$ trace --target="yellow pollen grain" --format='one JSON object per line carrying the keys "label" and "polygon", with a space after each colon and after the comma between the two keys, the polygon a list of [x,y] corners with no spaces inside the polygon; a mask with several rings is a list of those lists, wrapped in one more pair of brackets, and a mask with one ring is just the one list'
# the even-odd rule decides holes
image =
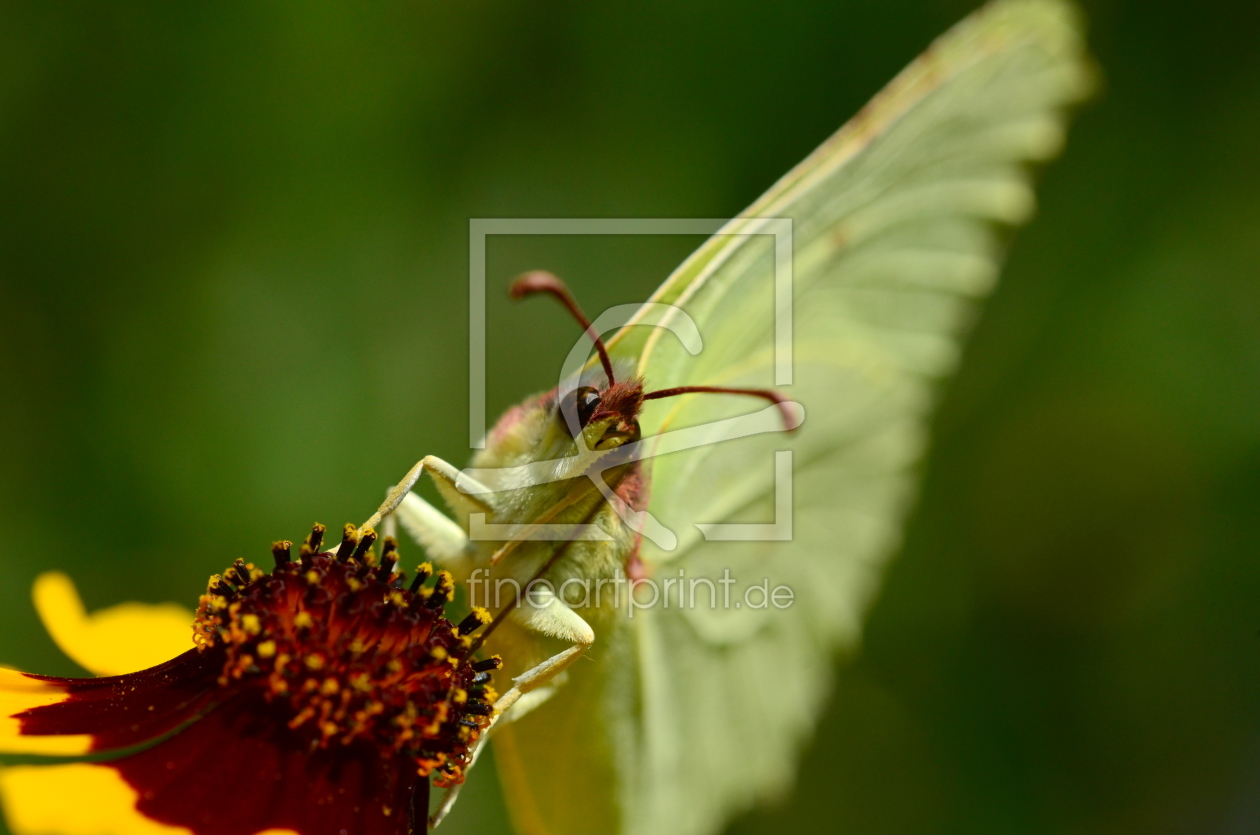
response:
{"label": "yellow pollen grain", "polygon": [[276,646],[275,642],[271,640],[267,640],[258,644],[257,651],[260,658],[270,658],[274,656],[276,652]]}
{"label": "yellow pollen grain", "polygon": [[455,689],[452,694],[452,700],[457,704],[462,704],[466,702],[468,697],[467,691],[460,689]]}
{"label": "yellow pollen grain", "polygon": [[308,668],[312,670],[318,670],[323,668],[324,664],[323,656],[316,654],[306,657],[305,663]]}
{"label": "yellow pollen grain", "polygon": [[287,723],[289,728],[295,729],[303,724],[315,715],[315,710],[308,706],[300,712]]}
{"label": "yellow pollen grain", "polygon": [[325,680],[321,686],[320,691],[322,693],[329,696],[334,695],[340,690],[340,683],[334,678],[330,677]]}
{"label": "yellow pollen grain", "polygon": [[444,660],[449,656],[445,648],[441,646],[435,646],[431,652],[431,656],[438,661]]}
{"label": "yellow pollen grain", "polygon": [[395,674],[401,672],[403,668],[402,662],[395,658],[391,658],[386,665],[388,671]]}
{"label": "yellow pollen grain", "polygon": [[321,732],[324,736],[329,737],[333,736],[337,733],[339,729],[335,722],[328,721],[320,723]]}
{"label": "yellow pollen grain", "polygon": [[316,571],[312,569],[305,574],[305,580],[310,585],[318,585],[320,581],[320,574]]}
{"label": "yellow pollen grain", "polygon": [[[442,719],[435,718],[421,730],[427,736],[434,736],[440,733],[442,721]],[[439,759],[443,756],[439,753]]]}
{"label": "yellow pollen grain", "polygon": [[358,578],[352,577],[348,577],[345,582],[348,588],[353,592],[359,592],[363,587],[363,583]]}
{"label": "yellow pollen grain", "polygon": [[389,598],[390,602],[399,607],[403,607],[406,606],[406,602],[401,592],[399,591],[394,591],[390,593]]}
{"label": "yellow pollen grain", "polygon": [[244,614],[241,619],[242,627],[247,634],[256,635],[260,634],[262,627],[260,619],[257,614]]}
{"label": "yellow pollen grain", "polygon": [[350,651],[355,654],[361,654],[367,651],[367,647],[364,641],[360,638],[355,638],[350,645]]}
{"label": "yellow pollen grain", "polygon": [[303,629],[310,629],[313,625],[313,620],[309,613],[302,611],[297,614],[293,619],[293,623],[296,628]]}

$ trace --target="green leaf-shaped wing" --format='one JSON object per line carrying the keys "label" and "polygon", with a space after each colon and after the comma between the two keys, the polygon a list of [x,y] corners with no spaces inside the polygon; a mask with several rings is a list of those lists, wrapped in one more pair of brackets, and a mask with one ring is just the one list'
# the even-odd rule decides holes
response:
{"label": "green leaf-shaped wing", "polygon": [[[678,307],[697,324],[705,345],[694,357],[665,329],[627,326],[612,342],[614,355],[635,358],[650,390],[684,385],[777,387],[805,408],[805,423],[793,436],[771,430],[651,458],[649,511],[678,537],[672,551],[645,539],[640,556],[658,587],[672,577],[671,603],[639,611],[604,631],[568,686],[517,728],[505,729],[499,756],[516,821],[526,829],[551,832],[708,833],[759,799],[782,791],[792,778],[796,754],[821,710],[835,653],[854,644],[888,556],[896,549],[938,383],[958,362],[961,332],[997,276],[1004,232],[1028,219],[1034,205],[1029,166],[1053,157],[1062,146],[1066,109],[1089,93],[1091,75],[1073,7],[1059,0],[1009,0],[988,5],[939,39],[840,131],[684,263],[652,298]],[[740,425],[722,422],[760,408],[748,398],[690,395],[648,404],[642,418],[644,438],[660,434],[661,449],[679,429],[716,441]],[[762,584],[791,589],[764,606]],[[754,428],[775,428],[774,409]],[[741,524],[743,528],[697,527],[697,523]]]}

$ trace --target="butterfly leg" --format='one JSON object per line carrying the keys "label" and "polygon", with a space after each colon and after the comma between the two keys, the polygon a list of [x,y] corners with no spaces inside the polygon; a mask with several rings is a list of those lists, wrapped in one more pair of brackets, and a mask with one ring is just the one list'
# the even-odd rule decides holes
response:
{"label": "butterfly leg", "polygon": [[396,518],[399,524],[424,550],[426,554],[441,566],[459,574],[467,573],[473,552],[469,537],[459,525],[415,493],[407,493],[390,518]]}
{"label": "butterfly leg", "polygon": [[435,456],[426,456],[414,466],[399,483],[390,488],[385,500],[374,514],[364,523],[363,528],[376,527],[383,519],[396,511],[409,494],[416,481],[426,472],[430,474],[443,497],[452,508],[461,513],[477,511],[493,513],[494,508],[490,490],[475,479],[465,474],[452,465]]}
{"label": "butterfly leg", "polygon": [[428,472],[449,505],[458,512],[489,512],[492,507],[487,489],[477,481],[465,475],[452,465],[434,456],[427,456],[412,468],[400,482],[389,489],[386,499],[362,528],[384,524],[384,535],[393,536],[393,524],[397,521],[425,550],[426,554],[445,568],[458,574],[467,572],[474,549],[462,527],[411,490],[422,474]]}
{"label": "butterfly leg", "polygon": [[[594,642],[594,632],[586,622],[551,591],[539,588],[532,596],[527,604],[514,610],[510,617],[518,623],[534,631],[573,643],[569,648],[547,659],[514,679],[512,688],[497,699],[491,723],[472,746],[472,758],[469,769],[479,755],[481,747],[501,722],[509,722],[523,714],[512,710],[514,706],[531,710],[546,700],[553,688],[544,687],[580,657]],[[447,790],[439,807],[430,818],[429,829],[436,828],[452,808],[459,794],[459,784]]]}
{"label": "butterfly leg", "polygon": [[549,589],[541,587],[533,590],[523,605],[517,607],[510,616],[516,623],[531,630],[573,644],[569,648],[544,661],[514,679],[514,686],[496,702],[496,716],[506,712],[521,697],[546,684],[570,665],[594,643],[594,632],[584,620]]}

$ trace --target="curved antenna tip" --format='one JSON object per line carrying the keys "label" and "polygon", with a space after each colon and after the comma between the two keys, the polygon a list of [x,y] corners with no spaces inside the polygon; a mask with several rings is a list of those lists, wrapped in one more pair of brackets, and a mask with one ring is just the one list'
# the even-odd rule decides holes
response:
{"label": "curved antenna tip", "polygon": [[518,300],[530,295],[541,292],[548,292],[556,294],[570,295],[568,289],[560,279],[552,273],[542,270],[534,270],[522,274],[513,280],[509,288],[509,295],[513,300]]}
{"label": "curved antenna tip", "polygon": [[686,394],[701,393],[744,395],[762,398],[774,404],[782,414],[784,425],[784,431],[791,433],[798,429],[803,422],[803,410],[798,403],[789,399],[782,393],[774,389],[738,388],[703,386],[684,386],[650,392],[643,396],[643,400],[661,399]]}
{"label": "curved antenna tip", "polygon": [[569,311],[584,329],[596,348],[609,386],[616,382],[610,358],[600,335],[594,328],[591,321],[581,309],[564,282],[552,273],[542,270],[533,270],[525,273],[515,278],[509,287],[509,297],[518,300],[535,293],[548,293],[556,297]]}

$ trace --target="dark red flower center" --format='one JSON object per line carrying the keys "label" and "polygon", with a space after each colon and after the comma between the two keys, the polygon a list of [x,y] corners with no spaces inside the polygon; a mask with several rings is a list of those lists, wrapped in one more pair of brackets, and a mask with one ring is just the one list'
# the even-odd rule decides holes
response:
{"label": "dark red flower center", "polygon": [[467,635],[489,621],[483,610],[477,610],[456,627],[443,616],[454,589],[450,574],[440,571],[432,588],[424,585],[433,571],[427,564],[420,567],[409,589],[396,571],[396,543],[387,539],[379,562],[370,551],[374,534],[359,537],[351,525],[338,551],[321,551],[323,528],[318,525],[296,561],[290,558],[290,542],[273,546],[277,566],[270,575],[240,560],[222,576],[213,576],[198,609],[194,639],[201,651],[223,655],[219,686],[231,692],[259,691],[271,705],[281,708],[288,728],[307,740],[312,750],[369,743],[379,749],[383,758],[401,755],[412,761],[422,777],[436,770],[438,786],[462,781],[471,744],[488,724],[495,695],[489,684],[489,670],[498,667],[497,659],[473,663],[467,657],[473,640]]}

